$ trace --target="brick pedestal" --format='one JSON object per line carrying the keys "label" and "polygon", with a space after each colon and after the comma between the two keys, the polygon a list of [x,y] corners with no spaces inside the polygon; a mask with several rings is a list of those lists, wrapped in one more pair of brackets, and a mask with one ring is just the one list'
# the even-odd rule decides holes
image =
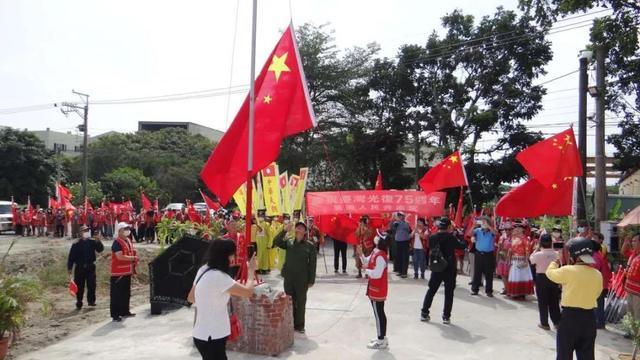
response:
{"label": "brick pedestal", "polygon": [[293,314],[291,298],[282,292],[268,288],[256,291],[256,295],[248,299],[232,298],[234,312],[240,321],[242,328],[242,335],[233,342],[227,342],[227,350],[271,356],[276,356],[291,347],[294,341],[293,326]]}

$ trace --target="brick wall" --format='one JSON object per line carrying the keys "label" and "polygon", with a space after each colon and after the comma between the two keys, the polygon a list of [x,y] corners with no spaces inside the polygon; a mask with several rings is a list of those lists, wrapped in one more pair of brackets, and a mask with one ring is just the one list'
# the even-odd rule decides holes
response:
{"label": "brick wall", "polygon": [[231,298],[234,312],[242,324],[242,335],[234,341],[227,343],[227,350],[264,355],[275,356],[283,352],[292,346],[294,338],[293,329],[293,315],[291,298],[280,291],[273,290],[267,293],[260,292],[248,299]]}

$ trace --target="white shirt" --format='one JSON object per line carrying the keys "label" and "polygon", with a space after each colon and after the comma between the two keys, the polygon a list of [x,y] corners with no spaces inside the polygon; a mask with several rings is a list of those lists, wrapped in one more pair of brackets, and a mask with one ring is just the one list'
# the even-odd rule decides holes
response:
{"label": "white shirt", "polygon": [[558,259],[559,257],[558,253],[554,249],[548,248],[544,248],[532,254],[531,254],[529,259],[531,264],[536,265],[536,274],[544,274],[549,266],[550,263]]}
{"label": "white shirt", "polygon": [[[375,269],[366,269],[365,271],[370,279],[378,279],[382,277],[385,268],[386,268],[387,264],[382,256],[378,256],[376,260]],[[367,257],[363,256],[361,258],[362,263],[366,266],[371,258],[374,254],[381,251],[375,248],[371,255]]]}
{"label": "white shirt", "polygon": [[414,236],[414,243],[413,248],[416,249],[423,249],[422,243],[420,237],[420,233],[417,229]]}
{"label": "white shirt", "polygon": [[228,274],[213,269],[206,272],[200,279],[196,286],[196,281],[200,276],[204,272],[208,269],[208,265],[203,265],[198,271],[194,280],[196,316],[193,332],[193,337],[202,340],[207,341],[209,337],[213,340],[223,338],[230,335],[231,332],[228,309],[228,304],[230,297],[228,290],[236,283]]}

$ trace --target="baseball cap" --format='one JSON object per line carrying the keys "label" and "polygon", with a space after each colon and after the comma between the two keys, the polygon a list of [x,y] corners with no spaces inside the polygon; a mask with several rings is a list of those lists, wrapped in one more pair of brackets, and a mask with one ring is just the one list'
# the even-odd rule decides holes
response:
{"label": "baseball cap", "polygon": [[81,233],[87,231],[91,230],[90,229],[88,226],[84,225],[82,226],[81,226],[79,230]]}
{"label": "baseball cap", "polygon": [[117,223],[114,230],[115,234],[118,234],[120,230],[128,228],[130,228],[130,226],[128,223],[124,222],[120,222],[118,223]]}
{"label": "baseball cap", "polygon": [[574,258],[579,258],[583,262],[587,264],[594,264],[596,263],[592,256],[593,252],[593,246],[591,240],[584,238],[575,238],[567,244],[569,251],[570,256]]}

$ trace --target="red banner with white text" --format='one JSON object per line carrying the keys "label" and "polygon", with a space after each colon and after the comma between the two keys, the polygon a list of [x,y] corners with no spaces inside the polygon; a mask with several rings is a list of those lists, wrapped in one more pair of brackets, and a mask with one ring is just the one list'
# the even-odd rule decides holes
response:
{"label": "red banner with white text", "polygon": [[399,211],[416,214],[427,217],[440,216],[444,215],[445,192],[435,192],[427,194],[421,191],[375,190],[359,191],[315,192],[308,192],[306,196],[306,206],[307,214],[313,216],[339,214],[378,214]]}

